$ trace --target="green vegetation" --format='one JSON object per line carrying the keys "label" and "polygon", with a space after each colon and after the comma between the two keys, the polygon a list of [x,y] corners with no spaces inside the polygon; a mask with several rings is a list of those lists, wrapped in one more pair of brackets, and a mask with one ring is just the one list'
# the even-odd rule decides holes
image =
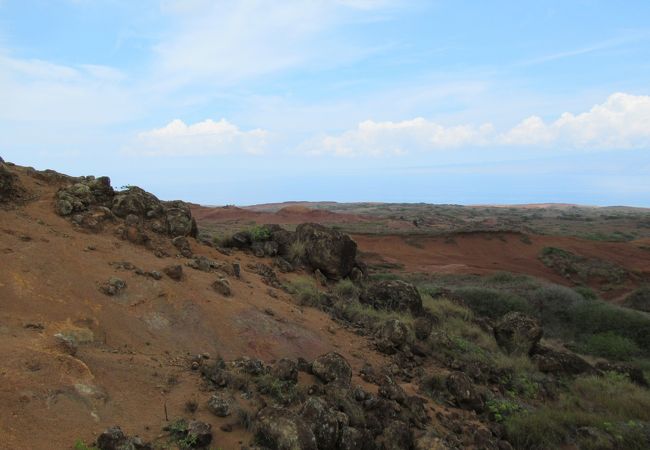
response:
{"label": "green vegetation", "polygon": [[305,243],[299,240],[294,240],[290,245],[288,251],[288,256],[289,260],[294,261],[300,261],[304,258],[306,254],[306,250]]}
{"label": "green vegetation", "polygon": [[[557,448],[566,444],[576,444],[577,448],[610,449],[622,448],[627,449],[647,449],[650,417],[650,392],[633,384],[624,376],[619,374],[610,373],[603,377],[590,376],[576,378],[556,403],[542,406],[536,409],[519,412],[508,417],[505,422],[508,438],[516,448],[527,449],[544,449]],[[590,433],[579,433],[586,427],[594,431]]]}
{"label": "green vegetation", "polygon": [[287,288],[289,293],[291,293],[298,301],[301,306],[312,306],[317,307],[321,306],[323,294],[316,286],[314,278],[309,277],[299,277],[288,284]]}
{"label": "green vegetation", "polygon": [[84,441],[79,439],[79,440],[76,441],[74,445],[74,450],[98,450],[96,447],[92,446],[88,446]]}
{"label": "green vegetation", "polygon": [[580,340],[573,348],[580,353],[590,354],[603,357],[614,360],[629,360],[635,357],[639,357],[643,353],[641,349],[634,341],[629,338],[621,336],[613,332],[607,332],[583,336]]}
{"label": "green vegetation", "polygon": [[264,241],[271,239],[271,233],[269,228],[264,226],[255,226],[247,230],[253,242]]}
{"label": "green vegetation", "polygon": [[579,283],[585,283],[591,280],[603,280],[611,284],[618,284],[622,283],[629,277],[629,273],[622,267],[614,263],[594,258],[589,258],[575,254],[566,250],[554,247],[544,247],[539,256],[540,260],[547,266],[566,278]]}
{"label": "green vegetation", "polygon": [[518,295],[494,289],[474,287],[468,287],[466,288],[460,288],[454,291],[454,296],[459,298],[478,315],[494,318],[498,318],[511,311],[518,311],[528,313],[531,311],[531,307],[526,300]]}
{"label": "green vegetation", "polygon": [[304,399],[305,393],[296,386],[296,384],[289,381],[283,381],[269,374],[265,374],[255,378],[255,383],[258,389],[261,394],[267,395],[277,402],[286,406],[297,402]]}

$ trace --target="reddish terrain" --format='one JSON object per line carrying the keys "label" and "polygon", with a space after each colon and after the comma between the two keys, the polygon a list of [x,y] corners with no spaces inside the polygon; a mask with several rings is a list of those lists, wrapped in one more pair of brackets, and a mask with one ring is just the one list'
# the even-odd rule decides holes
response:
{"label": "reddish terrain", "polygon": [[[183,264],[179,257],[157,258],[151,251],[116,237],[110,229],[94,235],[75,230],[70,222],[54,214],[53,197],[58,187],[32,177],[19,167],[12,168],[31,197],[27,204],[0,209],[0,420],[0,449],[70,449],[78,438],[90,443],[106,427],[118,424],[129,434],[139,434],[147,439],[156,439],[165,423],[165,404],[169,418],[181,417],[186,400],[197,399],[200,405],[196,417],[212,424],[217,445],[223,449],[240,448],[239,441],[249,442],[240,429],[227,434],[218,428],[226,419],[216,418],[204,408],[209,394],[201,392],[198,374],[187,369],[187,356],[205,353],[230,359],[243,356],[258,357],[268,362],[281,357],[313,358],[332,349],[344,354],[357,374],[364,361],[379,363],[385,358],[372,350],[366,340],[340,327],[321,311],[300,308],[283,291],[273,290],[274,298],[259,276],[246,270],[246,264],[261,260],[241,253],[229,257],[193,241],[193,253],[224,262],[240,262],[242,278],[230,280],[234,296],[226,299],[209,288],[215,275],[186,268],[181,282],[165,277],[158,281],[116,268],[108,263],[126,261],[146,270],[159,270],[173,263]],[[115,275],[125,280],[128,288],[121,295],[111,298],[98,291],[98,284]],[[55,336],[59,333],[75,336],[80,343],[77,354],[70,354]],[[177,252],[167,239],[156,243],[173,255]]]}

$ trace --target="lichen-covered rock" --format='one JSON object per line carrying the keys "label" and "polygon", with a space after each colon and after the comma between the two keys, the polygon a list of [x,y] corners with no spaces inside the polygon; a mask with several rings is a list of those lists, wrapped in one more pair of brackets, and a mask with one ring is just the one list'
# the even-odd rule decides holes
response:
{"label": "lichen-covered rock", "polygon": [[336,450],[340,435],[339,413],[332,410],[329,406],[323,399],[316,397],[310,397],[303,406],[300,415],[310,428],[315,437],[317,444],[319,450]]}
{"label": "lichen-covered rock", "polygon": [[453,372],[446,378],[446,385],[449,392],[454,398],[459,407],[466,409],[471,409],[480,412],[484,409],[484,401],[476,391],[469,377],[462,372]]}
{"label": "lichen-covered rock", "polygon": [[192,447],[197,448],[202,448],[206,447],[211,443],[213,438],[210,424],[196,420],[193,420],[188,423],[187,430],[188,441],[192,443]]}
{"label": "lichen-covered rock", "polygon": [[430,335],[432,331],[433,327],[433,319],[429,317],[419,317],[414,320],[413,325],[415,337],[419,340],[425,341]]}
{"label": "lichen-covered rock", "polygon": [[187,236],[196,237],[198,233],[198,229],[195,219],[192,217],[190,207],[185,203],[180,201],[164,202],[164,209],[166,228],[168,234],[173,237],[182,236]]}
{"label": "lichen-covered rock", "polygon": [[416,287],[409,283],[399,280],[385,280],[376,283],[368,287],[361,297],[361,301],[372,306],[376,309],[380,309],[404,312],[410,312],[415,315],[419,315],[423,312],[422,299]]}
{"label": "lichen-covered rock", "polygon": [[356,259],[357,245],[350,237],[337,231],[319,224],[307,223],[298,226],[296,230],[296,240],[300,241],[304,246],[305,256],[304,254],[305,262],[314,270],[319,269],[326,277],[336,280],[347,277],[350,273],[355,265]]}
{"label": "lichen-covered rock", "polygon": [[228,280],[224,278],[219,278],[212,283],[212,287],[214,291],[222,295],[223,296],[228,297],[232,295],[230,284]]}
{"label": "lichen-covered rock", "polygon": [[312,373],[324,383],[334,383],[343,386],[349,386],[351,381],[352,371],[351,367],[345,358],[337,352],[331,352],[320,356],[313,361],[312,366]]}
{"label": "lichen-covered rock", "polygon": [[543,329],[536,319],[519,312],[511,312],[504,315],[494,328],[494,333],[496,340],[500,347],[510,354],[523,355],[528,355],[532,353],[541,339],[543,334]]}
{"label": "lichen-covered rock", "polygon": [[221,393],[216,394],[212,395],[208,402],[208,409],[214,414],[219,417],[226,417],[230,415],[232,411],[232,404],[233,402],[231,398]]}
{"label": "lichen-covered rock", "polygon": [[180,251],[181,255],[188,258],[192,256],[192,250],[189,242],[187,238],[183,235],[176,237],[172,239],[172,244]]}
{"label": "lichen-covered rock", "polygon": [[262,445],[267,447],[272,450],[318,450],[316,439],[311,430],[301,418],[292,412],[286,409],[271,407],[264,407],[257,415],[253,427],[253,433],[257,442]]}
{"label": "lichen-covered rock", "polygon": [[100,284],[99,288],[101,292],[109,296],[114,296],[119,294],[122,290],[126,288],[126,282],[119,278],[115,277],[111,277],[107,282]]}
{"label": "lichen-covered rock", "polygon": [[380,329],[377,336],[377,347],[382,353],[392,354],[402,347],[408,342],[410,334],[408,326],[398,319],[388,319]]}

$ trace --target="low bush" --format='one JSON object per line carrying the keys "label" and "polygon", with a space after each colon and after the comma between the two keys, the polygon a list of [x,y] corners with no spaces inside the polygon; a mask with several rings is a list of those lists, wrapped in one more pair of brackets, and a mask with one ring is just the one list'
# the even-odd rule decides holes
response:
{"label": "low bush", "polygon": [[271,233],[269,228],[264,226],[254,226],[248,230],[252,241],[254,242],[263,241],[268,241],[271,237]]}
{"label": "low bush", "polygon": [[303,306],[314,306],[316,307],[321,306],[323,293],[316,287],[315,282],[312,278],[305,277],[301,277],[290,282],[287,286],[287,290],[297,299],[299,304]]}
{"label": "low bush", "polygon": [[[630,382],[624,375],[609,373],[604,376],[589,376],[576,378],[561,397],[556,404],[544,406],[535,410],[524,411],[510,416],[505,422],[508,439],[517,449],[543,449],[558,448],[564,445],[572,445],[577,448],[622,449],[640,450],[647,448],[650,430],[647,425],[650,420],[650,392]],[[577,434],[579,427],[590,427],[598,430],[602,435],[598,439],[593,433]]]}
{"label": "low bush", "polygon": [[477,315],[484,316],[496,319],[501,317],[507,313],[513,311],[517,311],[527,313],[531,313],[531,308],[528,302],[523,298],[515,294],[488,288],[471,287],[457,289],[453,291],[453,295],[461,300]]}
{"label": "low bush", "polygon": [[360,290],[350,279],[345,279],[340,281],[334,286],[333,291],[336,296],[342,299],[351,299],[358,300],[360,294]]}
{"label": "low bush", "polygon": [[641,355],[642,351],[638,345],[632,340],[626,337],[621,336],[610,331],[610,332],[601,333],[590,335],[582,336],[579,342],[574,346],[576,351],[583,353],[604,357],[613,360],[627,360]]}

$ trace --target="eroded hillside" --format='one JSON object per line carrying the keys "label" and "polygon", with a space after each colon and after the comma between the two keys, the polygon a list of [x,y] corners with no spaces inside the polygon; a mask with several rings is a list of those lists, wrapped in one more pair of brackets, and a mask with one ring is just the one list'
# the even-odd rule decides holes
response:
{"label": "eroded hillside", "polygon": [[[189,204],[163,201],[135,187],[115,192],[108,178],[76,177],[0,163],[0,359],[1,449],[91,448],[110,449],[169,448],[345,449],[550,448],[648,448],[650,399],[646,379],[650,319],[645,313],[614,307],[572,290],[544,282],[504,275],[489,282],[522,293],[519,299],[451,289],[437,282],[435,270],[413,277],[371,273],[359,256],[356,242],[344,234],[318,224],[301,224],[291,230],[271,225],[253,227],[217,242],[199,237]],[[605,355],[586,346],[591,335],[636,348],[625,358],[615,352]],[[587,317],[595,311],[609,320],[575,325],[575,317]]]}

